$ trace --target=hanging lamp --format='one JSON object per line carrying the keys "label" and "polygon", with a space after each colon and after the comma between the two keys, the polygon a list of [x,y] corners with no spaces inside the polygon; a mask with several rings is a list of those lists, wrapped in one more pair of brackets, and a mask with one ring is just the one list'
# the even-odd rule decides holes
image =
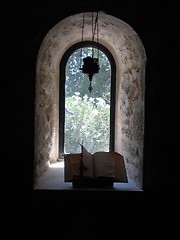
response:
{"label": "hanging lamp", "polygon": [[[98,11],[96,14],[95,21],[94,18],[94,14],[92,11],[92,39],[91,43],[92,51],[91,56],[87,56],[86,58],[83,58],[83,66],[82,66],[78,69],[82,70],[83,73],[88,75],[89,81],[89,87],[88,89],[91,94],[92,89],[93,91],[92,84],[92,79],[94,75],[98,73],[100,69],[99,64],[99,48],[98,51],[98,57],[95,58],[94,56],[95,44],[100,42],[99,41],[98,22]],[[82,53],[84,37],[84,31],[85,13],[83,13],[83,18],[82,33],[82,37],[81,54],[80,59],[82,59]],[[95,37],[96,35],[96,39],[95,41]]]}

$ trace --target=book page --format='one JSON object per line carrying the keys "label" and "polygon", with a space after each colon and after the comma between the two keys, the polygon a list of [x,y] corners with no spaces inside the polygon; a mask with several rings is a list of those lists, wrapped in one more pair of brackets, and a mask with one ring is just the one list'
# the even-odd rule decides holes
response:
{"label": "book page", "polygon": [[113,157],[112,159],[112,153],[108,152],[97,152],[93,154],[94,164],[94,171],[95,177],[110,177],[115,178],[115,161]]}
{"label": "book page", "polygon": [[124,158],[122,155],[116,152],[112,152],[112,158],[114,159],[115,163],[115,176],[116,182],[123,182],[127,183],[128,181],[125,165]]}
{"label": "book page", "polygon": [[93,158],[92,154],[87,151],[86,148],[82,147],[82,155],[81,153],[77,153],[65,154],[64,157],[65,167],[65,171],[64,178],[65,182],[69,182],[72,181],[75,176],[79,176],[80,174],[80,162],[83,155],[83,165],[84,167],[83,172],[83,176],[88,177],[94,178],[94,173]]}
{"label": "book page", "polygon": [[80,173],[79,169],[80,165],[81,154],[77,153],[78,154],[68,154],[64,155],[64,160],[65,166],[64,170],[65,170],[64,178],[65,182],[71,182],[73,180],[74,176],[78,176]]}
{"label": "book page", "polygon": [[124,161],[124,159],[122,155],[116,152],[97,152],[93,154],[94,159],[95,177],[102,176],[107,177],[111,177],[115,178],[115,182],[128,182],[127,179],[126,171]]}
{"label": "book page", "polygon": [[83,162],[85,169],[84,168],[83,174],[85,177],[89,177],[94,178],[94,172],[93,159],[93,155],[87,151],[85,147],[82,147],[83,161]]}

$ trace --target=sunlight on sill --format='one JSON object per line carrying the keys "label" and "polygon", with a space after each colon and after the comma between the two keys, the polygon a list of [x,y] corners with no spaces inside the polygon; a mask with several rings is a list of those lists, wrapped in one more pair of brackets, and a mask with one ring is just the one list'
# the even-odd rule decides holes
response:
{"label": "sunlight on sill", "polygon": [[49,164],[49,168],[64,168],[64,161],[60,161],[60,162]]}

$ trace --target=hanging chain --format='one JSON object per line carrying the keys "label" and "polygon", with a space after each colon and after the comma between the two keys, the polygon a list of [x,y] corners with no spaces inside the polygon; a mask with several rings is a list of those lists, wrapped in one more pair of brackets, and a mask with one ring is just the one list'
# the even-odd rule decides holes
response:
{"label": "hanging chain", "polygon": [[92,58],[94,58],[94,43],[93,45],[94,41],[94,25],[93,12],[92,13],[92,45],[91,43],[92,49]]}
{"label": "hanging chain", "polygon": [[[94,43],[96,32],[97,34],[97,43],[99,43],[99,38],[98,33],[99,35],[98,22],[98,11],[96,15],[95,24],[94,23],[93,11],[92,13],[92,58],[94,58]],[[98,60],[99,58],[99,47],[98,49]]]}
{"label": "hanging chain", "polygon": [[82,57],[83,47],[84,33],[84,29],[85,15],[85,11],[83,14],[83,18],[82,29],[82,33],[81,44],[80,57],[80,69],[82,66]]}
{"label": "hanging chain", "polygon": [[88,73],[89,77],[90,84],[88,89],[91,94],[92,88],[92,79],[93,75],[99,71],[99,63],[98,65],[99,59],[99,50],[98,45],[96,47],[98,51],[98,57],[96,58],[94,58],[95,42],[95,36],[97,33],[97,40],[96,38],[97,44],[99,44],[99,38],[98,33],[99,35],[98,22],[98,11],[96,15],[95,22],[94,20],[94,16],[92,11],[92,44],[91,42],[92,50],[92,57],[89,56],[83,59],[84,63],[84,65],[82,68],[82,61],[83,47],[84,33],[85,17],[85,13],[83,13],[83,17],[82,32],[81,46],[80,57],[80,70],[83,70],[84,73]]}
{"label": "hanging chain", "polygon": [[[97,43],[99,44],[99,28],[98,21],[99,23],[98,18],[98,11],[97,13],[96,19],[97,31]],[[99,61],[99,46],[98,47],[98,63]]]}
{"label": "hanging chain", "polygon": [[[94,16],[92,11],[92,58],[94,58],[94,43],[96,33],[97,35],[97,43],[99,43],[99,36],[98,21],[98,12],[97,12],[95,21],[94,20]],[[83,14],[82,32],[81,44],[80,57],[80,68],[82,65],[82,58],[83,46],[84,34],[85,18],[85,11]],[[99,47],[98,49],[98,60],[99,58]],[[95,22],[95,24],[93,23]]]}

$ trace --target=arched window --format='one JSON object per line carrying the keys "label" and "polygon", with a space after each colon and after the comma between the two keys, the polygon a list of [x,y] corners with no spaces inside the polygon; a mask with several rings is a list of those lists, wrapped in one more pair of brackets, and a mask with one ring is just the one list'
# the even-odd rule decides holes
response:
{"label": "arched window", "polygon": [[[104,45],[99,45],[99,49],[105,53],[109,60],[111,65],[111,108],[110,127],[110,149],[122,154],[124,158],[128,176],[136,185],[142,188],[143,184],[144,140],[144,130],[145,82],[146,53],[142,41],[132,27],[120,19],[99,11],[99,25],[101,29],[99,36],[99,43]],[[82,34],[79,30],[80,22],[82,23],[82,13],[66,17],[61,21],[48,32],[41,45],[37,58],[36,78],[35,119],[35,156],[34,163],[35,181],[41,175],[48,165],[57,161],[59,157],[63,157],[64,149],[64,132],[65,98],[65,88],[66,66],[68,60],[72,53],[81,47]],[[85,32],[84,39],[91,39],[91,24],[92,14],[87,12],[87,17],[85,23],[89,30]]]}
{"label": "arched window", "polygon": [[89,85],[89,80],[88,75],[85,74],[79,69],[81,64],[81,57],[85,57],[89,56],[92,49],[91,46],[91,42],[84,42],[82,49],[81,47],[81,43],[76,44],[67,50],[62,59],[60,65],[60,99],[59,110],[60,114],[59,123],[59,158],[63,158],[64,153],[75,153],[80,152],[80,147],[79,143],[83,143],[90,152],[103,151],[114,151],[114,136],[115,92],[115,62],[111,54],[103,45],[97,44],[96,47],[98,50],[100,71],[93,76],[92,85],[93,89],[90,93],[88,89]]}

